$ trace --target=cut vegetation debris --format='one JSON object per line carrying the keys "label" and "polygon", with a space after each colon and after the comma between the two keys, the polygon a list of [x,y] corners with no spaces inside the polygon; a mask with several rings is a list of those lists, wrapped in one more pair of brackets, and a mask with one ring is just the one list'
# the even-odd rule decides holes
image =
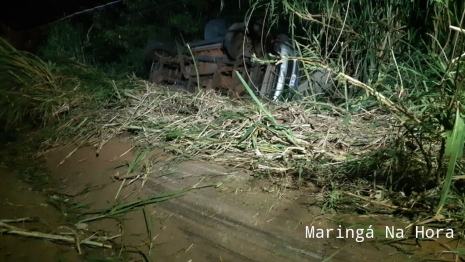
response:
{"label": "cut vegetation debris", "polygon": [[[58,136],[64,134],[86,138],[88,134],[95,134],[96,138],[91,143],[97,147],[97,153],[109,140],[125,131],[130,132],[135,143],[142,146],[162,147],[179,156],[217,162],[226,165],[249,170],[256,175],[270,175],[274,178],[280,177],[284,174],[297,175],[302,179],[309,179],[325,186],[338,173],[342,175],[349,173],[364,175],[375,170],[382,174],[381,167],[391,168],[389,161],[391,152],[387,150],[395,140],[396,127],[394,118],[377,110],[369,111],[362,114],[350,115],[342,109],[335,107],[310,108],[308,103],[315,103],[305,99],[297,103],[282,104],[260,103],[261,110],[255,102],[232,100],[212,92],[202,92],[195,94],[175,91],[135,79],[131,81],[135,88],[119,91],[125,99],[124,106],[92,112],[77,112],[69,121],[58,128]],[[387,161],[372,164],[378,166],[364,167],[359,162],[368,154],[380,153],[380,148],[384,150],[381,157]]]}
{"label": "cut vegetation debris", "polygon": [[74,243],[80,255],[81,251],[80,245],[85,245],[93,247],[100,247],[112,249],[114,245],[105,243],[116,237],[103,237],[95,235],[88,237],[81,238],[76,231],[70,228],[67,228],[69,232],[65,234],[54,234],[32,231],[22,228],[17,227],[9,224],[14,222],[19,223],[31,222],[34,221],[32,218],[21,218],[23,219],[9,220],[0,220],[0,233],[5,234],[17,235],[27,237],[40,238],[55,241],[59,241],[69,243]]}
{"label": "cut vegetation debris", "polygon": [[[82,220],[78,223],[84,223],[101,219],[108,218],[114,218],[119,215],[122,215],[137,209],[145,207],[147,205],[169,200],[181,196],[188,191],[195,188],[194,187],[185,189],[182,190],[172,191],[160,194],[156,196],[146,199],[117,204],[105,210],[91,212],[94,214],[98,213],[99,215]],[[198,187],[200,188],[209,187],[204,185],[203,187]]]}

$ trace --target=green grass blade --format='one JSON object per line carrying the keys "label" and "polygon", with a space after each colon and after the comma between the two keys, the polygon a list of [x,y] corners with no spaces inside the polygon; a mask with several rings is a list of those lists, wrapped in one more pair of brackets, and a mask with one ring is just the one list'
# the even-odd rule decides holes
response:
{"label": "green grass blade", "polygon": [[453,177],[458,157],[459,159],[463,154],[463,145],[465,137],[465,133],[464,122],[462,118],[460,118],[460,113],[459,109],[457,109],[455,122],[453,130],[449,133],[447,137],[446,148],[446,156],[449,156],[449,160],[447,172],[446,177],[443,184],[440,201],[436,209],[436,215],[439,215],[448,197],[450,189],[452,178]]}

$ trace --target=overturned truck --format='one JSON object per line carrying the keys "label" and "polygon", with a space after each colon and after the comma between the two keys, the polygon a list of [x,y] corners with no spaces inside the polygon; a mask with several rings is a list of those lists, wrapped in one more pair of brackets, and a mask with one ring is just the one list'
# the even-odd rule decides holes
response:
{"label": "overturned truck", "polygon": [[[147,44],[147,52],[152,62],[149,82],[180,87],[194,93],[199,87],[205,89],[212,89],[233,97],[240,97],[248,93],[236,73],[237,70],[247,84],[256,94],[274,101],[281,101],[287,99],[285,94],[297,88],[298,74],[298,63],[294,60],[286,58],[295,56],[287,36],[281,34],[274,38],[265,37],[266,30],[259,20],[252,21],[248,23],[236,23],[231,25],[222,19],[214,19],[207,23],[204,33],[204,40],[200,41],[187,43],[186,48],[176,47],[176,43],[152,41]],[[274,54],[273,59],[281,61],[278,63],[261,63],[257,60],[270,59],[269,54]]]}

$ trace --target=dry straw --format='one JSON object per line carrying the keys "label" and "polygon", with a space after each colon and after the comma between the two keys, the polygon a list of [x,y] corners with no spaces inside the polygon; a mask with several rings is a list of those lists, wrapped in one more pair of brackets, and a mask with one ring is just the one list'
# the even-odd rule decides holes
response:
{"label": "dry straw", "polygon": [[136,144],[167,148],[173,153],[180,155],[255,171],[265,171],[269,174],[277,174],[298,172],[299,166],[291,164],[295,161],[306,161],[310,163],[322,160],[332,166],[344,163],[350,156],[355,157],[383,146],[393,131],[393,117],[372,111],[350,116],[342,109],[332,106],[329,112],[314,110],[309,104],[314,102],[304,99],[298,103],[283,103],[279,104],[265,103],[261,105],[270,114],[272,119],[252,101],[231,99],[208,91],[192,94],[154,85],[142,80],[132,79],[133,83],[137,88],[120,90],[123,106],[117,109],[102,110],[97,112],[82,112],[60,127],[59,134],[76,135],[88,139],[90,133],[94,137],[84,144],[93,144],[97,149],[97,153],[110,140],[124,131],[128,131],[134,134],[132,138]]}

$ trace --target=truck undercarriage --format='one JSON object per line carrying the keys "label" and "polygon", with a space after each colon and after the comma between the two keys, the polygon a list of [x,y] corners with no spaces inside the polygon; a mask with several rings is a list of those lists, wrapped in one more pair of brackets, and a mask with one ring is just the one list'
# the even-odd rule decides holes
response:
{"label": "truck undercarriage", "polygon": [[[150,74],[149,81],[160,84],[181,87],[191,92],[195,92],[199,89],[215,90],[221,93],[236,98],[247,95],[247,91],[235,72],[237,71],[253,91],[262,97],[275,101],[282,101],[286,99],[285,92],[297,88],[298,72],[298,62],[287,57],[295,57],[286,35],[280,35],[270,41],[268,45],[263,44],[264,38],[257,39],[243,23],[237,23],[230,26],[222,19],[216,19],[208,22],[205,28],[205,40],[185,44],[188,50],[182,51],[183,48],[176,47],[176,43],[153,41],[148,44],[147,48],[148,56],[153,60]],[[274,54],[272,62],[259,62],[267,59],[268,54]],[[238,54],[235,58],[232,54]]]}

